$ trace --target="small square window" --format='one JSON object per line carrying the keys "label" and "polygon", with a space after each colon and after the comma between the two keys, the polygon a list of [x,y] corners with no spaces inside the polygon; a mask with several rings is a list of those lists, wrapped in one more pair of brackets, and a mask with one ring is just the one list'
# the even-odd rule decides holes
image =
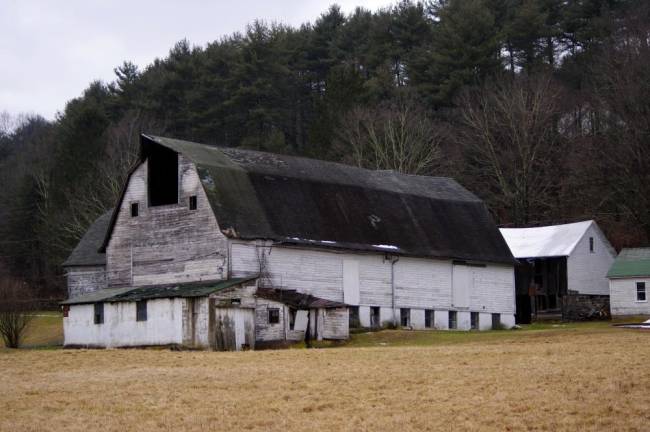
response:
{"label": "small square window", "polygon": [[103,324],[104,320],[104,303],[95,303],[94,306],[94,324]]}
{"label": "small square window", "polygon": [[136,203],[131,203],[130,207],[131,217],[138,217],[139,215],[139,203],[135,202]]}
{"label": "small square window", "polygon": [[589,249],[591,253],[594,253],[594,239],[593,237],[589,237]]}
{"label": "small square window", "polygon": [[448,324],[449,329],[456,329],[457,327],[457,312],[455,311],[449,311],[449,315]]}
{"label": "small square window", "polygon": [[279,309],[277,308],[269,308],[268,311],[268,323],[271,324],[277,324],[280,322],[280,318]]}
{"label": "small square window", "polygon": [[403,327],[409,327],[410,325],[410,309],[406,308],[401,308],[400,311],[400,325]]}
{"label": "small square window", "polygon": [[425,310],[425,328],[433,328],[434,324],[434,310]]}
{"label": "small square window", "polygon": [[189,199],[189,209],[192,210],[196,210],[197,208],[197,196],[190,196]]}
{"label": "small square window", "polygon": [[148,301],[145,300],[141,301],[137,301],[136,304],[136,321],[147,321],[147,302]]}
{"label": "small square window", "polygon": [[474,330],[478,330],[479,328],[479,313],[477,312],[471,312],[471,317],[470,315],[471,323],[471,329]]}
{"label": "small square window", "polygon": [[647,301],[646,290],[646,286],[645,282],[637,282],[636,285],[636,295],[637,301],[642,302],[643,302]]}

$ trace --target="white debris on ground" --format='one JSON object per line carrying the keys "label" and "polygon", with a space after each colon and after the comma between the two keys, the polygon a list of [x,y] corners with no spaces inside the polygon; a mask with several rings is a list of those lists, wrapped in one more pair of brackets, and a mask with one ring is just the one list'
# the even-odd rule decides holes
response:
{"label": "white debris on ground", "polygon": [[371,245],[374,247],[382,249],[397,250],[400,248],[398,246],[390,245],[386,245],[380,244],[378,245]]}

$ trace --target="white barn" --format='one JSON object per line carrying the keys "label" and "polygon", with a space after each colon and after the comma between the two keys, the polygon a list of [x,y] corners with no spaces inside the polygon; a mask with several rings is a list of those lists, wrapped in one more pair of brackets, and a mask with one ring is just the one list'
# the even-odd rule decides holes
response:
{"label": "white barn", "polygon": [[371,171],[330,162],[244,150],[213,147],[185,141],[143,135],[139,162],[131,171],[116,209],[98,218],[66,262],[69,298],[64,304],[65,345],[72,346],[102,346],[177,345],[219,349],[242,349],[305,339],[347,339],[350,326],[377,328],[389,324],[415,329],[488,329],[514,326],[514,259],[483,203],[452,179],[397,174],[391,171]]}
{"label": "white barn", "polygon": [[621,251],[608,272],[611,310],[612,316],[619,316],[650,315],[650,305],[648,298],[650,287],[650,248],[626,248]]}
{"label": "white barn", "polygon": [[569,319],[586,318],[590,311],[605,309],[609,294],[609,288],[606,274],[615,257],[615,251],[594,220],[589,220],[575,223],[527,228],[501,228],[500,230],[513,255],[520,263],[516,270],[518,322],[528,323],[533,316],[545,314],[557,314]]}

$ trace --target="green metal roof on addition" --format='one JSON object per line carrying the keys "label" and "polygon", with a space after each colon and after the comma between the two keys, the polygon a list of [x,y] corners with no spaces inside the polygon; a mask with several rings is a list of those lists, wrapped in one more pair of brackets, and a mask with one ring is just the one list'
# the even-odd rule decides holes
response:
{"label": "green metal roof on addition", "polygon": [[234,278],[226,280],[190,283],[162,285],[138,287],[131,287],[112,289],[106,289],[83,295],[67,300],[61,303],[65,305],[94,303],[97,302],[129,302],[150,299],[184,297],[203,297],[215,292],[251,281],[258,277],[249,277],[247,278]]}
{"label": "green metal roof on addition", "polygon": [[607,275],[608,278],[622,278],[629,277],[650,276],[650,248],[629,248],[621,251],[610,269]]}

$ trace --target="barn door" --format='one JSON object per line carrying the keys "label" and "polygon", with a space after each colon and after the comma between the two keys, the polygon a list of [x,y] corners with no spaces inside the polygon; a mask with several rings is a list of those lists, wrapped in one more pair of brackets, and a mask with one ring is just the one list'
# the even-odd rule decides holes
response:
{"label": "barn door", "polygon": [[454,264],[452,272],[452,307],[465,308],[469,307],[470,299],[470,293],[473,288],[473,272],[471,267],[459,264]]}
{"label": "barn door", "polygon": [[251,309],[229,308],[216,308],[215,315],[215,349],[219,351],[238,351],[247,348],[254,348],[254,311]]}

